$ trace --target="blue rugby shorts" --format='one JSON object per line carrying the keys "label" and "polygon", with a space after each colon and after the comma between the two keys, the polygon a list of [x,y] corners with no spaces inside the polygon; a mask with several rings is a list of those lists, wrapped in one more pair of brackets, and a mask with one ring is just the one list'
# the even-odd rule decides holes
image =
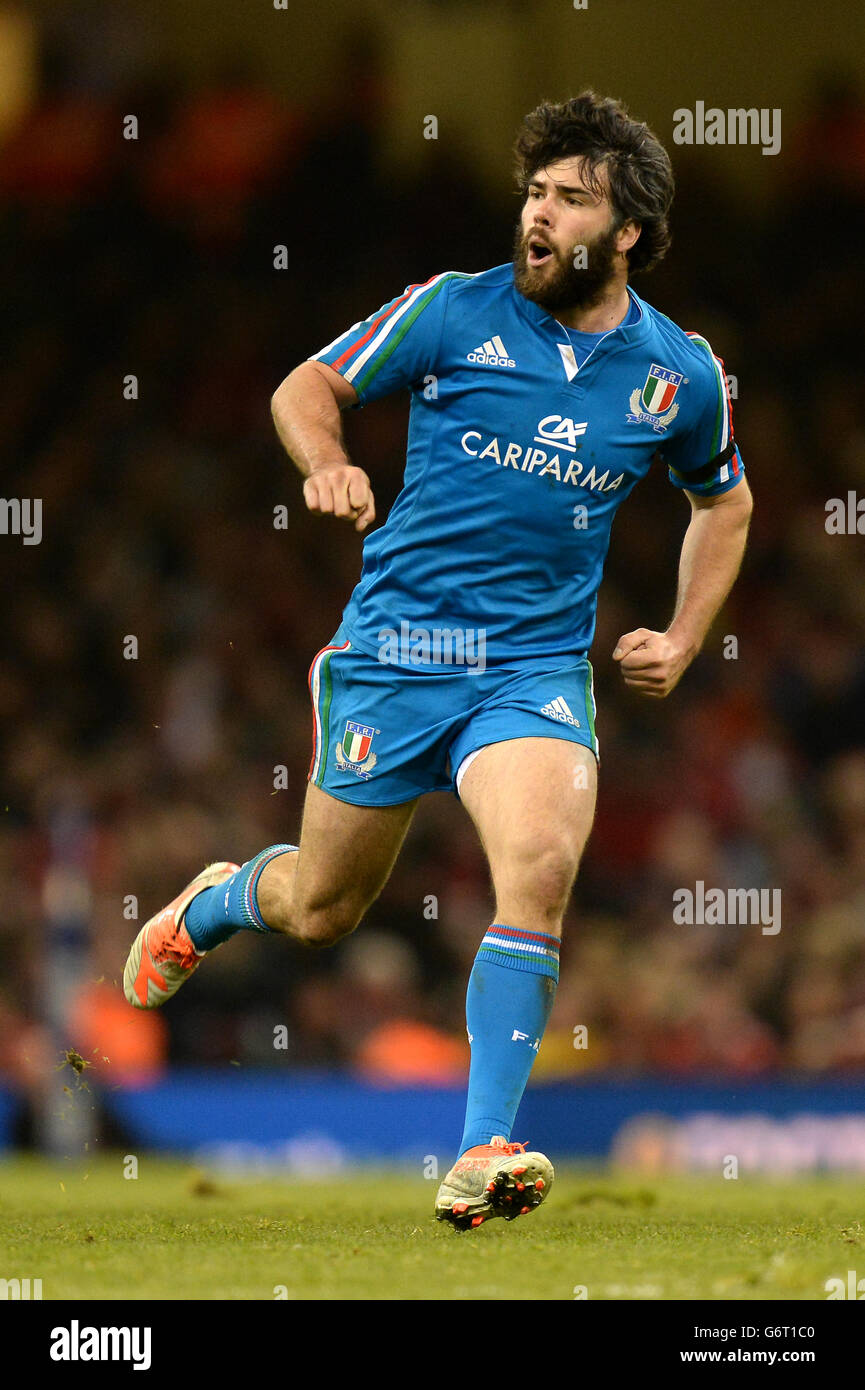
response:
{"label": "blue rugby shorts", "polygon": [[343,625],[329,644],[317,653],[310,667],[309,682],[313,716],[313,749],[308,780],[340,800],[362,805],[381,806],[400,804],[430,791],[451,790],[458,796],[461,777],[473,755],[489,744],[524,737],[556,738],[587,746],[598,757],[592,672],[587,656],[522,660],[483,668],[461,665],[410,665],[383,661],[355,647]]}

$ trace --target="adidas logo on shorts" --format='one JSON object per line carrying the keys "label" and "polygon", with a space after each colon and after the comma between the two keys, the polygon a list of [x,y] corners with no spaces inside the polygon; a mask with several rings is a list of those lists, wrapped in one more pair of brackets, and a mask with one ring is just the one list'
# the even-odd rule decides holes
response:
{"label": "adidas logo on shorts", "polygon": [[487,365],[514,368],[516,364],[514,359],[509,356],[506,348],[499,334],[495,336],[467,354],[467,360],[480,365]]}
{"label": "adidas logo on shorts", "polygon": [[559,721],[567,723],[577,728],[581,727],[579,720],[575,717],[563,697],[557,697],[549,702],[541,709],[541,713]]}

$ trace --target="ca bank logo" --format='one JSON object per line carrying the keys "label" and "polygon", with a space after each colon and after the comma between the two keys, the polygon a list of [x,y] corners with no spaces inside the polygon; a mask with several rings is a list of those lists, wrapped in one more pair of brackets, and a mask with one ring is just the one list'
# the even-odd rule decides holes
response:
{"label": "ca bank logo", "polygon": [[588,422],[576,423],[571,419],[554,414],[543,418],[538,424],[534,442],[552,445],[559,449],[575,452],[577,447],[577,440],[585,434]]}

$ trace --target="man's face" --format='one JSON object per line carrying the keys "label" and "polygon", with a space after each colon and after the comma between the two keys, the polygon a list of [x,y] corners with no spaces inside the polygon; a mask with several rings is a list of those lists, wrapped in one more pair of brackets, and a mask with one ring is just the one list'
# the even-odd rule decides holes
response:
{"label": "man's face", "polygon": [[613,218],[608,196],[607,174],[602,164],[597,171],[602,188],[601,196],[589,189],[582,177],[582,158],[560,160],[536,172],[529,183],[527,196],[516,231],[514,247],[515,286],[522,295],[550,311],[587,307],[598,301],[623,260],[616,244],[628,236],[613,228]]}

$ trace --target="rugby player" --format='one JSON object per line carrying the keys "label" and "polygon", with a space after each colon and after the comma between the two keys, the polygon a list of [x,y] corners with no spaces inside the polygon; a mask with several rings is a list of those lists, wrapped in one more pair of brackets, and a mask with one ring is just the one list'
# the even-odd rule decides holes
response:
{"label": "rugby player", "polygon": [[615,512],[658,455],[692,509],[681,549],[674,614],[665,632],[641,627],[621,635],[612,654],[627,687],[651,699],[669,696],[698,652],[736,577],[744,551],[752,503],[733,431],[724,367],[700,334],[687,333],[632,291],[629,275],[650,270],[668,250],[673,178],[669,157],[653,133],[616,102],[588,91],[562,104],[543,103],[525,118],[514,148],[523,200],[511,262],[477,274],[443,272],[410,287],[290,372],[272,397],[275,429],[302,476],[306,508],[368,529],[376,517],[371,479],[348,457],[340,412],[408,388],[411,402],[404,485],[386,520],[364,543],[362,573],[337,630],[310,665],[314,742],[299,845],[273,844],[243,864],[213,863],[141,929],[123,975],[126,997],[136,1008],[154,1008],[169,999],[212,949],[240,930],[281,933],[314,947],[333,944],[355,929],[386,883],[421,795],[452,789],[474,823],[489,864],[496,904],[468,982],[467,1023],[471,1052],[465,1125],[455,1163],[438,1190],[435,1215],[463,1229],[531,1212],[549,1193],[554,1169],[545,1154],[510,1142],[512,1127],[555,997],[562,920],[594,816],[598,755],[590,651],[600,581]]}

